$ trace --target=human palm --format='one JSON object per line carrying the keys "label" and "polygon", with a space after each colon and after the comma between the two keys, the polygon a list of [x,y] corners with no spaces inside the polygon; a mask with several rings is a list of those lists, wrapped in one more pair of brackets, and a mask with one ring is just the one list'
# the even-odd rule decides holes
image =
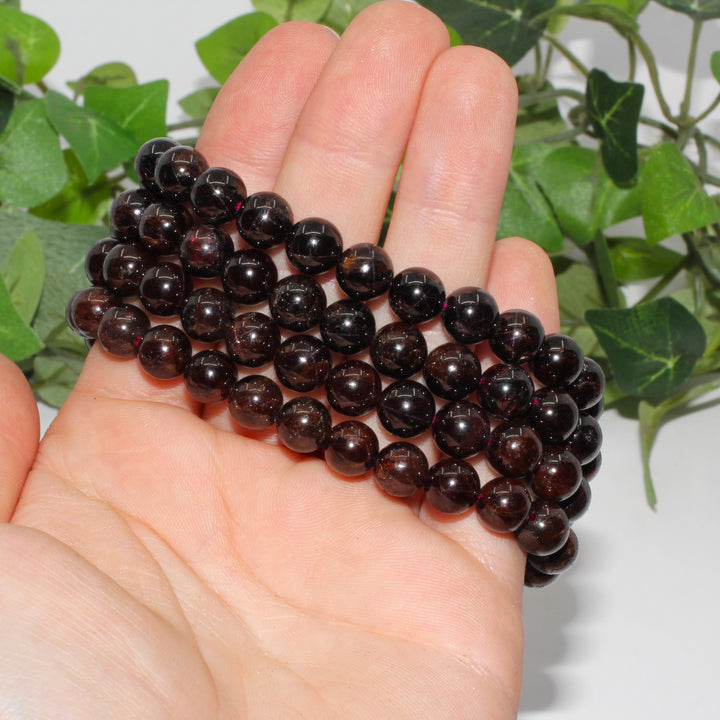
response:
{"label": "human palm", "polygon": [[[200,407],[187,395],[182,382],[157,383],[132,362],[117,360],[94,347],[76,387],[38,448],[34,400],[15,367],[6,361],[0,367],[2,487],[0,499],[8,524],[0,526],[1,567],[0,718],[118,718],[227,719],[511,718],[517,712],[522,661],[521,598],[524,558],[511,540],[485,531],[472,513],[443,517],[421,501],[389,498],[368,478],[342,479],[316,457],[299,456],[264,438],[241,435],[223,406]],[[358,17],[340,41],[324,28],[299,22],[281,26],[264,38],[229,79],[208,119],[198,146],[212,163],[237,169],[251,192],[271,187],[288,199],[297,217],[320,214],[340,226],[346,245],[376,238],[400,161],[404,169],[386,245],[397,269],[417,264],[435,268],[449,287],[484,284],[503,307],[521,306],[538,314],[550,330],[557,323],[552,271],[545,257],[530,243],[516,239],[493,243],[512,141],[515,95],[513,76],[493,55],[476,48],[447,48],[446,30],[436,18],[415,4],[393,2],[374,5]]]}

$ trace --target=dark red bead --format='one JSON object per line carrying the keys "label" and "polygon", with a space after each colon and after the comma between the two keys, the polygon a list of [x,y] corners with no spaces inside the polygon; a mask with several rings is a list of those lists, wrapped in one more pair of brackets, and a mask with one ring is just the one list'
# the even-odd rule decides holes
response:
{"label": "dark red bead", "polygon": [[208,167],[208,163],[202,154],[191,146],[177,145],[163,152],[156,160],[154,179],[156,184],[162,192],[169,196],[185,199],[189,199],[192,186],[198,178]]}
{"label": "dark red bead", "polygon": [[602,464],[602,453],[600,452],[590,461],[582,465],[583,478],[589,481],[596,477]]}
{"label": "dark red bead", "polygon": [[575,456],[568,451],[556,446],[546,446],[539,463],[533,471],[530,480],[531,489],[539,497],[558,502],[569,498],[578,488],[582,479],[582,473],[580,464]]}
{"label": "dark red bead", "polygon": [[237,316],[230,323],[226,331],[225,338],[228,353],[236,363],[245,367],[259,367],[272,361],[281,341],[280,331],[276,323],[268,316],[258,312],[249,312]]}
{"label": "dark red bead", "polygon": [[377,405],[382,388],[380,379],[376,371],[368,364],[362,361],[350,359],[340,363],[331,369],[326,379],[325,386],[328,401],[332,408],[341,414],[353,417],[363,415],[374,409]]}
{"label": "dark red bead", "polygon": [[100,344],[105,350],[116,357],[131,358],[137,355],[139,345],[150,326],[149,317],[137,306],[123,304],[108,309],[99,323],[97,337]]}
{"label": "dark red bead", "polygon": [[443,304],[442,315],[443,324],[447,331],[456,341],[468,345],[476,344],[488,338],[498,313],[498,307],[496,302],[490,294],[478,287],[470,286],[465,286],[449,294]]}
{"label": "dark red bead", "polygon": [[85,339],[93,339],[97,337],[98,326],[103,316],[108,309],[119,305],[121,301],[118,297],[105,288],[101,287],[90,287],[76,291],[67,303],[65,317],[70,327],[75,334]]}
{"label": "dark red bead", "polygon": [[283,397],[282,392],[276,383],[269,378],[261,375],[249,375],[236,381],[230,389],[228,397],[228,407],[231,417],[242,427],[253,430],[260,430],[270,427],[276,422],[283,404]]}
{"label": "dark red bead", "polygon": [[197,277],[208,278],[218,277],[235,251],[231,237],[220,227],[209,225],[198,225],[189,229],[182,238],[179,245],[178,253],[180,260],[187,271],[192,275]]}
{"label": "dark red bead", "polygon": [[575,563],[578,552],[578,540],[576,535],[573,530],[570,530],[567,540],[560,549],[548,555],[541,556],[529,554],[526,561],[537,570],[542,573],[550,575],[556,575],[568,569]]}
{"label": "dark red bead", "polygon": [[143,370],[151,376],[160,379],[171,379],[182,375],[192,353],[190,340],[181,329],[168,325],[156,325],[148,330],[145,334],[138,350],[138,357],[139,363]]}
{"label": "dark red bead", "polygon": [[188,296],[182,308],[181,315],[182,327],[190,338],[206,342],[215,342],[224,338],[228,326],[232,319],[232,304],[222,291],[213,287],[204,287],[195,290]]}
{"label": "dark red bead", "polygon": [[601,427],[597,420],[593,417],[581,412],[577,426],[565,442],[565,447],[577,458],[581,465],[591,462],[599,453],[601,449],[603,437]]}
{"label": "dark red bead", "polygon": [[552,444],[562,444],[571,434],[577,425],[579,417],[577,405],[568,393],[550,388],[541,388],[534,394],[528,411],[527,422],[533,427],[544,442]]}
{"label": "dark red bead", "polygon": [[323,289],[313,277],[304,275],[294,274],[279,280],[270,293],[269,300],[270,311],[273,318],[282,328],[296,332],[304,332],[318,325],[326,306],[326,297]]}
{"label": "dark red bead", "polygon": [[441,451],[454,458],[467,458],[484,450],[487,444],[490,432],[490,424],[485,411],[476,404],[466,401],[456,401],[445,405],[437,411],[432,423],[432,434],[434,442]]}
{"label": "dark red bead", "polygon": [[425,486],[425,497],[429,504],[438,511],[450,514],[460,513],[475,505],[480,491],[480,480],[473,466],[464,460],[452,458],[445,458],[433,465],[428,471]]}
{"label": "dark red bead", "polygon": [[237,219],[237,227],[242,238],[249,244],[256,248],[263,249],[268,249],[285,242],[287,235],[293,224],[293,216],[291,208],[285,199],[273,192],[260,192],[247,197],[243,203]]}
{"label": "dark red bead", "polygon": [[208,349],[199,352],[192,356],[186,365],[184,372],[184,379],[187,390],[194,399],[202,403],[215,403],[227,398],[231,388],[236,379],[236,369],[234,363],[225,353],[212,349]]}
{"label": "dark red bead", "polygon": [[430,427],[435,413],[435,403],[432,395],[426,387],[412,380],[400,380],[392,383],[382,392],[377,409],[378,418],[385,429],[394,435],[401,438],[410,438],[421,434]]}
{"label": "dark red bead", "polygon": [[585,357],[582,369],[577,378],[567,387],[567,391],[574,400],[580,410],[593,407],[602,400],[603,395],[605,388],[605,376],[603,371],[599,364],[591,358]]}
{"label": "dark red bead", "polygon": [[544,339],[544,330],[540,321],[534,314],[521,310],[510,310],[497,315],[489,340],[490,348],[497,357],[505,363],[514,364],[529,360],[538,352]]}
{"label": "dark red bead", "polygon": [[584,408],[581,412],[596,419],[600,418],[604,410],[604,401],[602,396],[599,401],[593,405],[589,407]]}
{"label": "dark red bead", "polygon": [[541,457],[543,448],[541,439],[535,431],[529,426],[507,420],[494,428],[490,435],[486,452],[486,457],[495,470],[503,476],[512,478],[524,477],[534,470]]}
{"label": "dark red bead", "polygon": [[244,305],[256,305],[268,299],[271,293],[276,286],[278,274],[277,267],[271,258],[264,252],[251,248],[245,248],[237,251],[228,259],[221,273],[222,284],[225,291],[232,300]]}
{"label": "dark red bead", "polygon": [[539,588],[546,587],[557,579],[560,575],[553,575],[540,572],[536,568],[526,561],[524,581],[524,586],[530,588]]}
{"label": "dark red bead", "polygon": [[113,247],[118,244],[119,240],[109,237],[96,241],[88,251],[85,258],[85,271],[88,278],[93,285],[100,286],[104,286],[105,284],[102,272],[104,260],[109,250]]}
{"label": "dark red bead", "polygon": [[350,247],[343,252],[336,267],[336,276],[338,283],[345,293],[352,298],[360,300],[367,300],[378,297],[388,291],[394,275],[393,267],[389,254],[378,245],[370,243],[360,243]]}
{"label": "dark red bead", "polygon": [[576,492],[569,498],[558,503],[565,512],[570,522],[574,522],[585,514],[590,504],[592,496],[589,481],[583,478]]}
{"label": "dark red bead", "polygon": [[330,222],[321,218],[312,217],[301,220],[292,227],[286,238],[286,254],[292,265],[302,272],[313,275],[325,272],[336,266],[342,253],[342,239],[338,228]]}
{"label": "dark red bead", "polygon": [[395,379],[405,379],[420,371],[423,367],[428,355],[427,345],[424,336],[420,330],[411,324],[400,322],[393,322],[382,327],[376,334],[371,344],[370,353],[372,362],[376,369],[382,374]]}
{"label": "dark red bead", "polygon": [[190,192],[190,200],[197,214],[203,222],[215,225],[226,223],[235,218],[237,208],[241,206],[247,194],[245,185],[240,177],[233,171],[219,167],[210,167],[201,173],[195,181]]}
{"label": "dark red bead", "polygon": [[392,310],[402,321],[410,323],[422,323],[430,320],[441,313],[445,299],[445,289],[438,275],[428,269],[419,267],[412,267],[395,274],[389,289],[389,303]]}
{"label": "dark red bead", "polygon": [[192,282],[182,267],[174,263],[166,262],[150,267],[143,276],[138,289],[139,298],[147,311],[160,316],[174,316],[179,314],[183,304],[192,290]]}
{"label": "dark red bead", "polygon": [[408,497],[424,486],[429,466],[425,454],[414,444],[400,441],[388,445],[380,451],[376,459],[374,471],[376,483],[385,493],[395,497]]}
{"label": "dark red bead", "polygon": [[310,392],[322,386],[329,374],[332,364],[330,352],[320,340],[314,336],[299,334],[290,337],[280,344],[274,358],[274,365],[277,378],[285,387],[300,392]]}
{"label": "dark red bead", "polygon": [[570,524],[566,514],[558,504],[552,501],[541,499],[533,501],[527,520],[515,533],[519,546],[529,554],[544,556],[556,552],[566,543],[570,530]]}
{"label": "dark red bead", "polygon": [[278,435],[282,443],[291,450],[302,453],[311,453],[327,447],[330,435],[331,425],[331,416],[326,407],[316,399],[308,397],[296,397],[283,405],[276,422]]}
{"label": "dark red bead", "polygon": [[373,314],[365,304],[360,301],[351,299],[343,299],[333,303],[326,308],[320,320],[320,330],[323,341],[330,350],[346,355],[352,355],[368,348],[375,334],[375,320]]}
{"label": "dark red bead", "polygon": [[153,264],[153,260],[149,252],[145,248],[133,243],[119,243],[108,251],[103,263],[103,277],[105,285],[118,295],[125,297],[136,295],[141,281],[147,269]]}
{"label": "dark red bead", "polygon": [[516,531],[526,520],[529,515],[532,499],[525,483],[519,479],[496,477],[483,485],[477,501],[476,508],[479,518],[483,525],[494,532],[507,533]]}
{"label": "dark red bead", "polygon": [[350,420],[339,423],[332,428],[324,455],[327,464],[338,473],[347,476],[356,476],[364,474],[374,466],[379,447],[377,436],[371,428],[359,421]]}
{"label": "dark red bead", "polygon": [[465,398],[477,389],[482,373],[480,361],[475,353],[467,347],[459,343],[452,342],[443,344],[433,349],[429,354],[424,365],[423,376],[428,389],[438,397],[453,401]]}
{"label": "dark red bead", "polygon": [[138,230],[141,243],[156,255],[172,255],[177,253],[181,242],[186,232],[192,223],[192,216],[183,206],[176,202],[164,200],[150,205],[144,211],[139,221]]}
{"label": "dark red bead", "polygon": [[147,188],[155,191],[159,191],[154,178],[156,164],[159,157],[167,150],[178,145],[177,141],[164,137],[158,137],[150,140],[144,143],[138,151],[134,160],[134,170],[142,185]]}
{"label": "dark red bead", "polygon": [[477,395],[480,403],[492,416],[508,420],[523,418],[527,412],[535,389],[531,376],[521,367],[502,363],[498,363],[487,369],[480,378]]}
{"label": "dark red bead", "polygon": [[115,197],[111,205],[109,213],[110,217],[110,226],[113,236],[126,242],[135,242],[139,241],[138,225],[144,210],[157,199],[154,194],[143,188],[137,188],[124,191]]}
{"label": "dark red bead", "polygon": [[534,375],[543,384],[550,387],[561,387],[567,385],[577,378],[582,367],[584,355],[580,347],[576,341],[567,335],[556,333],[546,336],[538,352],[532,359],[531,366]]}

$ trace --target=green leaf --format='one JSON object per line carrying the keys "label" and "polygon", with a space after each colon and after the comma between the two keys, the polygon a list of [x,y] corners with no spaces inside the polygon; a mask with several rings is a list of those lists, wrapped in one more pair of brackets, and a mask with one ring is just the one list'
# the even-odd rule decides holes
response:
{"label": "green leaf", "polygon": [[291,5],[290,14],[290,19],[300,21],[317,22],[324,16],[330,4],[330,0],[294,0]]}
{"label": "green leaf", "polygon": [[282,23],[289,19],[290,6],[291,4],[290,0],[252,0],[252,5],[255,11],[264,13],[274,18],[278,23]]}
{"label": "green leaf", "polygon": [[720,51],[716,51],[711,54],[710,63],[711,71],[716,80],[720,83]]}
{"label": "green leaf", "polygon": [[463,41],[461,36],[455,28],[447,24],[446,23],[446,28],[448,32],[450,44],[451,47],[454,47],[463,45]]}
{"label": "green leaf", "polygon": [[42,295],[45,278],[45,265],[42,246],[39,237],[35,231],[29,230],[16,241],[11,250],[3,272],[4,281],[12,302],[20,317],[26,324],[30,325],[35,315]]}
{"label": "green leaf", "polygon": [[8,123],[14,107],[15,98],[12,92],[5,88],[0,87],[0,133],[1,135]]}
{"label": "green leaf", "polygon": [[93,86],[108,87],[127,87],[137,84],[137,79],[135,74],[131,67],[122,62],[110,62],[98,66],[77,80],[67,82],[68,87],[74,91],[76,97],[83,95],[88,88]]}
{"label": "green leaf", "polygon": [[534,89],[534,78],[519,77],[518,82],[520,93],[520,104],[516,120],[514,144],[518,145],[545,139],[564,132],[569,128],[560,113],[557,101],[554,97],[529,104],[525,104],[528,98],[526,86],[533,88],[528,92],[537,92],[541,93],[553,91],[553,86],[549,83],[545,83],[541,89]]}
{"label": "green leaf", "polygon": [[225,82],[238,64],[260,38],[279,23],[268,14],[260,12],[253,12],[236,18],[218,28],[206,36],[198,40],[195,45],[198,54],[203,64],[215,80],[221,84]]}
{"label": "green leaf", "polygon": [[29,325],[22,318],[13,304],[7,287],[3,278],[0,276],[0,352],[15,362],[31,357],[42,349],[43,344]]}
{"label": "green leaf", "polygon": [[0,138],[0,203],[18,206],[31,206],[45,201],[57,193],[67,181],[67,171],[57,135],[47,120],[43,101],[38,99],[16,103],[9,121]]}
{"label": "green leaf", "polygon": [[633,17],[637,16],[641,10],[643,10],[648,3],[648,0],[604,0],[603,4],[607,5],[611,5],[619,8]]}
{"label": "green leaf", "polygon": [[47,114],[51,122],[58,132],[63,135],[77,156],[88,178],[95,180],[100,173],[117,167],[130,158],[134,156],[137,149],[137,143],[133,135],[112,120],[87,108],[80,107],[61,94],[50,90],[45,97]]}
{"label": "green leaf", "polygon": [[716,18],[720,18],[720,0],[655,0],[660,4],[668,8],[685,14],[699,20],[704,20]]}
{"label": "green leaf", "polygon": [[671,271],[684,260],[685,256],[658,244],[649,244],[645,238],[624,237],[624,238],[609,238],[611,259],[619,283],[630,283],[662,276]]}
{"label": "green leaf", "polygon": [[559,251],[563,245],[563,236],[556,222],[551,208],[536,182],[536,172],[542,160],[551,149],[547,144],[528,144],[514,147],[510,170],[497,231],[499,237],[520,236],[529,238],[549,252]]}
{"label": "green leaf", "polygon": [[549,200],[563,232],[581,247],[594,240],[600,232],[622,221],[640,215],[640,197],[638,188],[626,189],[618,188],[605,172],[597,152],[588,148],[569,146],[555,149],[545,159],[538,174],[538,180],[545,195]]}
{"label": "green leaf", "polygon": [[535,22],[537,17],[554,7],[555,0],[424,0],[420,3],[434,12],[446,23],[457,29],[465,43],[485,47],[499,54],[508,64],[513,65],[523,57],[535,44],[540,38],[547,20]]}
{"label": "green leaf", "polygon": [[74,386],[84,363],[85,353],[75,353],[63,352],[56,354],[48,354],[44,352],[35,356],[33,360],[31,385],[38,398],[52,407],[59,407],[64,403]]}
{"label": "green leaf", "polygon": [[705,333],[696,318],[682,305],[671,297],[665,297],[630,308],[587,310],[586,319],[595,332],[606,354],[618,385],[625,393],[645,398],[657,398],[669,395],[689,377],[697,360],[703,355],[706,343]]}
{"label": "green leaf", "polygon": [[209,111],[219,91],[219,87],[205,88],[191,93],[178,101],[179,106],[189,117],[198,119],[205,118]]}
{"label": "green leaf", "polygon": [[538,19],[545,20],[559,16],[569,16],[605,22],[609,24],[624,36],[637,31],[639,27],[633,16],[622,7],[622,3],[609,4],[609,3],[588,2],[569,5],[559,4],[542,14]]}
{"label": "green leaf", "polygon": [[114,122],[133,136],[136,147],[150,139],[167,135],[166,115],[169,85],[168,80],[159,80],[144,84],[125,87],[94,86],[88,87],[85,93],[85,107]]}
{"label": "green leaf", "polygon": [[35,83],[41,80],[57,61],[60,53],[60,45],[58,37],[52,28],[40,19],[8,5],[0,5],[0,73],[21,85]]}
{"label": "green leaf", "polygon": [[342,34],[349,24],[352,19],[362,10],[377,1],[375,0],[331,0],[326,12],[320,21],[324,24],[330,27],[340,34]]}
{"label": "green leaf", "polygon": [[720,219],[720,208],[704,190],[692,167],[679,148],[673,143],[667,142],[656,146],[650,154],[641,174],[640,186],[642,201],[642,213],[646,235],[649,241],[654,243],[677,234],[685,233],[710,224]]}
{"label": "green leaf", "polygon": [[628,82],[615,82],[607,73],[594,68],[587,77],[586,96],[587,109],[595,133],[601,140],[601,154],[606,172],[618,186],[627,186],[635,179],[638,171],[637,130],[645,87],[641,84]]}
{"label": "green leaf", "polygon": [[65,158],[69,174],[67,183],[58,194],[46,202],[30,208],[29,212],[37,216],[69,223],[79,223],[94,224],[100,222],[108,211],[112,201],[112,188],[106,176],[101,175],[97,181],[91,185],[74,152],[68,149],[64,151]]}

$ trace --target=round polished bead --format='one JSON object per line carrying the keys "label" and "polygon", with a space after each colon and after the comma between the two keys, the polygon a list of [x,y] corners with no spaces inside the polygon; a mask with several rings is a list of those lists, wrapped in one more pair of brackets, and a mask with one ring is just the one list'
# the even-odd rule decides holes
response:
{"label": "round polished bead", "polygon": [[401,322],[393,322],[382,327],[376,334],[371,344],[370,353],[372,362],[376,369],[382,374],[395,379],[405,379],[420,371],[423,367],[428,355],[427,345],[423,333],[413,325]]}
{"label": "round polished bead", "polygon": [[364,474],[374,466],[379,447],[377,436],[372,429],[362,422],[352,420],[339,423],[331,429],[328,442],[324,455],[327,464],[338,473],[347,476],[356,476]]}
{"label": "round polished bead", "polygon": [[556,575],[561,573],[568,569],[574,564],[578,554],[578,540],[575,533],[571,528],[567,539],[563,546],[558,550],[548,555],[541,556],[535,555],[528,555],[527,559],[528,563],[541,573],[552,575]]}
{"label": "round polished bead", "polygon": [[499,474],[512,478],[524,477],[534,470],[542,455],[542,442],[538,434],[529,426],[507,420],[494,428],[491,433],[486,451],[487,459]]}
{"label": "round polished bead", "polygon": [[237,316],[229,323],[225,336],[227,352],[234,361],[244,367],[259,367],[272,361],[281,341],[280,331],[276,323],[265,314],[257,312],[249,312]]}
{"label": "round polished bead", "polygon": [[534,391],[534,386],[531,376],[522,367],[501,363],[497,363],[486,370],[480,379],[477,394],[479,402],[492,416],[508,420],[522,418],[528,410]]}
{"label": "round polished bead", "polygon": [[65,317],[70,327],[75,334],[84,339],[93,339],[97,338],[98,325],[107,310],[120,304],[121,300],[107,289],[103,287],[90,287],[76,291],[71,297],[66,306]]}
{"label": "round polished bead", "polygon": [[148,330],[145,334],[138,350],[138,357],[139,363],[143,370],[151,376],[160,379],[172,379],[182,375],[192,353],[190,340],[182,330],[170,325],[156,325]]}
{"label": "round polished bead", "polygon": [[139,345],[150,326],[150,321],[146,314],[137,306],[123,304],[107,310],[99,324],[97,338],[101,346],[112,355],[123,358],[131,358],[137,355]]}
{"label": "round polished bead", "polygon": [[539,462],[533,471],[530,480],[530,486],[533,492],[539,497],[558,502],[569,498],[578,488],[582,480],[582,473],[580,464],[575,456],[568,451],[556,446],[546,446]]}
{"label": "round polished bead", "polygon": [[344,292],[352,298],[359,300],[368,300],[380,296],[388,291],[394,275],[393,267],[389,254],[380,246],[370,243],[359,243],[348,248],[343,252],[336,267],[336,276],[338,283]]}
{"label": "round polished bead", "polygon": [[237,217],[237,227],[242,238],[250,245],[259,249],[268,249],[285,242],[287,235],[293,224],[293,214],[287,201],[278,194],[270,192],[259,192],[247,197]]}
{"label": "round polished bead", "polygon": [[193,222],[190,214],[183,206],[176,202],[164,200],[150,205],[146,208],[141,217],[138,226],[138,231],[141,243],[156,255],[172,255],[177,253],[180,244],[186,232]]}
{"label": "round polished bead", "polygon": [[478,475],[473,466],[464,460],[452,458],[444,458],[429,468],[425,484],[425,496],[428,503],[435,509],[441,512],[451,514],[460,513],[476,504],[480,489],[480,481]]}
{"label": "round polished bead", "polygon": [[235,250],[231,237],[220,227],[209,225],[198,225],[189,229],[180,241],[178,252],[179,258],[183,265],[190,274],[197,277],[208,278],[218,277]]}
{"label": "round polished bead", "polygon": [[540,321],[534,314],[521,310],[510,310],[497,315],[489,340],[489,344],[492,351],[499,359],[506,363],[515,364],[529,360],[538,352],[544,339],[544,330]]}
{"label": "round polished bead", "polygon": [[604,412],[604,399],[601,397],[599,401],[593,405],[585,408],[581,410],[581,412],[598,420]]}
{"label": "round polished bead", "polygon": [[447,404],[438,410],[432,422],[432,434],[434,442],[441,451],[454,458],[467,458],[484,450],[487,444],[491,428],[488,418],[484,410],[477,405],[467,401],[455,401]]}
{"label": "round polished bead", "polygon": [[314,275],[328,271],[336,266],[342,253],[342,239],[338,228],[330,222],[321,218],[312,217],[301,220],[290,229],[286,239],[286,254],[292,265],[302,272]]}
{"label": "round polished bead", "polygon": [[133,243],[119,243],[108,251],[103,263],[103,279],[106,286],[118,295],[125,297],[136,295],[143,276],[146,271],[153,263],[151,255],[145,248]]}
{"label": "round polished bead", "polygon": [[557,552],[565,543],[570,533],[570,523],[565,513],[557,503],[549,500],[537,499],[532,503],[527,520],[515,533],[518,543],[523,550],[530,554],[542,556]]}
{"label": "round polished bead", "polygon": [[310,276],[296,274],[280,279],[270,293],[269,298],[270,311],[273,318],[282,328],[296,332],[304,332],[318,325],[327,304],[324,290],[314,278]]}
{"label": "round polished bead", "polygon": [[507,533],[516,531],[526,520],[529,514],[532,498],[523,480],[500,477],[496,477],[483,485],[475,508],[483,525],[494,532]]}
{"label": "round polished bead", "polygon": [[395,274],[389,289],[389,303],[392,310],[401,320],[410,323],[422,323],[430,320],[441,313],[445,299],[445,290],[441,280],[435,273],[427,269],[419,267],[412,267]]}
{"label": "round polished bead", "polygon": [[365,414],[376,407],[381,393],[381,382],[379,376],[372,366],[362,361],[350,359],[340,363],[331,369],[326,379],[325,386],[328,401],[333,409],[344,415],[355,417]]}
{"label": "round polished bead", "polygon": [[584,355],[578,343],[569,336],[559,333],[546,336],[538,352],[532,359],[531,366],[534,375],[543,384],[550,387],[563,387],[576,379],[582,368]]}
{"label": "round polished bead", "polygon": [[159,137],[147,141],[141,146],[136,155],[134,161],[134,170],[142,185],[147,188],[156,191],[160,190],[155,183],[154,174],[157,161],[162,154],[167,150],[178,145],[178,143],[170,138],[164,137]]}
{"label": "round polished bead", "polygon": [[313,398],[307,397],[298,397],[289,401],[282,406],[276,422],[278,435],[282,443],[291,450],[302,453],[310,453],[327,447],[330,435],[331,425],[331,416],[325,405]]}
{"label": "round polished bead", "polygon": [[328,376],[332,364],[330,352],[320,340],[313,336],[300,334],[291,336],[279,345],[274,358],[274,365],[277,378],[285,387],[300,392],[310,392],[322,386]]}
{"label": "round polished bead", "polygon": [[447,296],[442,308],[442,321],[447,331],[456,341],[468,345],[479,343],[489,337],[495,320],[498,314],[498,307],[496,302],[490,294],[480,288],[472,286],[467,286],[456,290]]}
{"label": "round polished bead", "polygon": [[563,509],[571,523],[574,522],[585,514],[591,503],[592,494],[589,481],[583,478],[578,488],[572,496],[565,500],[558,502],[559,506]]}
{"label": "round polished bead", "polygon": [[422,450],[412,443],[399,441],[388,445],[379,452],[375,462],[374,474],[377,485],[386,493],[395,497],[409,497],[424,487],[429,467],[427,459]]}
{"label": "round polished bead", "polygon": [[605,388],[605,376],[603,371],[599,364],[591,358],[585,357],[581,371],[577,378],[567,387],[567,391],[575,401],[579,409],[583,410],[594,406],[602,400],[603,395]]}
{"label": "round polished bead", "polygon": [[143,305],[148,312],[165,317],[178,315],[185,300],[192,290],[192,282],[182,267],[174,263],[166,262],[150,267],[144,274],[138,289],[138,295]]}
{"label": "round polished bead", "polygon": [[540,572],[526,560],[524,580],[524,586],[530,588],[542,588],[547,586],[556,580],[560,575],[553,575]]}
{"label": "round polished bead", "polygon": [[199,352],[192,356],[186,365],[184,372],[185,386],[192,397],[200,403],[212,403],[219,402],[228,397],[229,391],[236,379],[236,368],[233,362],[226,354],[214,349],[207,349]]}
{"label": "round polished bead", "polygon": [[324,311],[320,320],[320,330],[322,338],[328,348],[336,352],[346,355],[351,355],[361,352],[369,347],[375,334],[375,322],[374,315],[366,305],[360,301],[351,299],[342,299],[331,304]]}
{"label": "round polished bead", "polygon": [[377,409],[378,418],[387,431],[400,438],[408,438],[416,436],[427,430],[431,425],[435,412],[435,403],[432,395],[426,387],[417,382],[410,380],[399,380],[389,384],[381,394]]}
{"label": "round polished bead", "polygon": [[181,312],[182,327],[191,338],[205,342],[214,342],[222,339],[232,318],[232,304],[222,291],[213,287],[204,287],[195,290],[188,296]]}
{"label": "round polished bead", "polygon": [[593,479],[598,473],[602,463],[602,454],[601,452],[596,455],[594,459],[589,462],[582,465],[583,478],[588,481]]}
{"label": "round polished bead", "polygon": [[135,242],[139,240],[138,225],[141,217],[146,208],[155,201],[155,195],[143,187],[124,191],[115,197],[111,205],[109,213],[110,219],[110,226],[113,236],[127,242]]}
{"label": "round polished bead", "polygon": [[550,388],[541,388],[533,395],[528,412],[527,420],[545,443],[558,444],[563,443],[571,434],[578,424],[579,412],[574,400],[568,393]]}
{"label": "round polished bead", "polygon": [[438,397],[448,400],[459,400],[468,396],[477,389],[482,372],[480,361],[475,353],[467,347],[459,343],[452,342],[443,344],[433,349],[429,354],[424,365],[423,376],[428,389]]}
{"label": "round polished bead", "polygon": [[228,259],[221,273],[222,284],[225,291],[232,300],[244,305],[255,305],[267,300],[277,284],[278,271],[274,262],[265,252],[251,248],[246,248],[237,251]]}
{"label": "round polished bead", "polygon": [[85,258],[85,271],[88,278],[91,283],[96,286],[104,286],[105,284],[102,272],[104,260],[109,250],[120,242],[113,238],[108,237],[95,242],[88,251]]}
{"label": "round polished bead", "polygon": [[228,397],[228,407],[231,417],[241,426],[247,429],[256,430],[266,429],[275,423],[279,415],[283,402],[282,392],[276,383],[269,378],[261,375],[249,375],[237,380],[230,389]]}
{"label": "round polished bead", "polygon": [[601,427],[597,420],[593,417],[581,411],[577,425],[565,442],[565,448],[568,450],[577,458],[581,465],[591,462],[599,453],[601,449],[603,438]]}
{"label": "round polished bead", "polygon": [[210,167],[201,173],[193,184],[190,194],[190,200],[198,216],[203,222],[215,225],[226,223],[235,218],[237,211],[241,206],[247,194],[245,185],[240,177],[233,171],[219,167]]}
{"label": "round polished bead", "polygon": [[201,153],[192,147],[181,145],[175,145],[164,152],[157,159],[155,167],[154,178],[156,184],[162,192],[170,196],[185,199],[189,199],[192,187],[197,179],[208,167],[207,161]]}

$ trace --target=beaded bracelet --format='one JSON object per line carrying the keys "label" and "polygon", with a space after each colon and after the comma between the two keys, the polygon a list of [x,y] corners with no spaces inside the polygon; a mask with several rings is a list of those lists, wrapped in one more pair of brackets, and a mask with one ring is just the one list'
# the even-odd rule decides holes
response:
{"label": "beaded bracelet", "polygon": [[[525,586],[546,586],[575,561],[579,541],[570,525],[586,511],[591,496],[589,483],[600,467],[602,435],[598,420],[603,408],[604,375],[598,363],[587,357],[573,339],[561,333],[546,335],[537,316],[522,310],[499,311],[495,300],[482,288],[466,286],[447,294],[438,275],[418,266],[395,273],[388,253],[377,244],[363,243],[344,249],[338,229],[326,219],[308,218],[295,222],[287,201],[271,191],[247,195],[243,180],[231,170],[210,166],[198,150],[161,137],[142,145],[133,164],[142,186],[118,194],[111,207],[111,236],[92,245],[84,263],[91,286],[75,293],[67,305],[67,320],[74,333],[119,358],[137,357],[144,372],[157,379],[183,378],[188,392],[199,403],[227,402],[231,417],[242,429],[259,430],[275,427],[280,442],[297,453],[321,453],[334,472],[355,477],[372,471],[379,487],[390,496],[407,497],[422,491],[430,506],[443,513],[461,513],[473,507],[481,523],[491,531],[514,534],[527,555]],[[431,350],[419,326],[440,316],[447,340]],[[397,320],[378,328],[368,302],[384,296]],[[317,276],[332,271],[345,297],[330,304]],[[382,427],[397,439],[380,449],[377,434],[359,418],[375,412]],[[442,455],[431,467],[422,449],[409,440],[429,434]],[[272,252],[282,245],[295,272],[280,278]],[[470,461],[484,457],[497,476],[483,484]],[[498,361],[483,371],[477,352],[485,343]],[[266,303],[270,313],[237,310]],[[241,240],[236,243],[226,227],[235,224]],[[209,346],[193,353],[191,339]],[[257,370],[273,366],[275,380]],[[332,412],[348,418],[333,424]],[[368,352],[370,362],[353,357]],[[328,405],[315,397],[323,391]],[[169,323],[179,317],[180,327]]]}

